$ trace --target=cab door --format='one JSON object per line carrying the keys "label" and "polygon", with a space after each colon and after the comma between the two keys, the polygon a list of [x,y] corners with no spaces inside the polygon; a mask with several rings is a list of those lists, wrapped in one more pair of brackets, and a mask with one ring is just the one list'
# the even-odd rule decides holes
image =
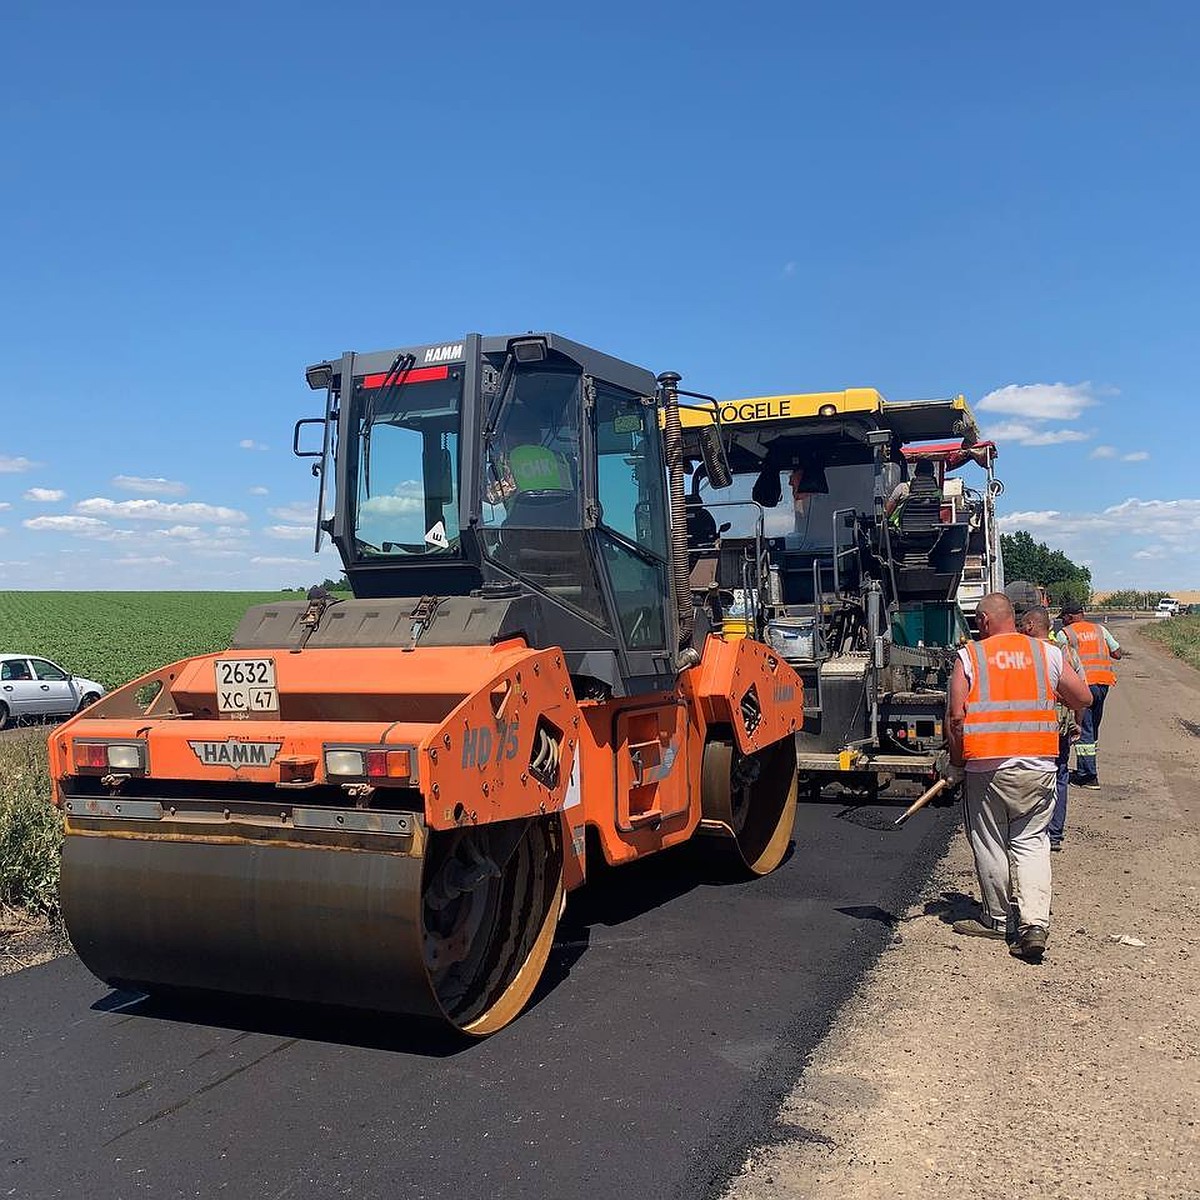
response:
{"label": "cab door", "polygon": [[661,657],[671,638],[671,604],[667,570],[668,507],[657,411],[652,400],[594,380],[594,413],[593,434],[596,458],[596,491],[599,544],[616,611],[616,619],[628,656]]}

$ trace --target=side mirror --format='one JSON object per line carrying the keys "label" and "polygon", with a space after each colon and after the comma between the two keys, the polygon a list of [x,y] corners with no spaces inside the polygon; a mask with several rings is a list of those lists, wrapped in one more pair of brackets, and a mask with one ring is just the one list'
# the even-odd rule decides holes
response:
{"label": "side mirror", "polygon": [[[326,421],[324,417],[301,419],[295,423],[293,435],[293,452],[295,456],[302,458],[322,458],[324,450],[324,436]],[[311,425],[321,426],[321,440],[316,450],[302,449],[300,445],[302,427]]]}
{"label": "side mirror", "polygon": [[712,487],[718,489],[728,488],[732,482],[732,472],[729,464],[720,430],[717,425],[706,425],[699,428],[698,439],[706,474]]}

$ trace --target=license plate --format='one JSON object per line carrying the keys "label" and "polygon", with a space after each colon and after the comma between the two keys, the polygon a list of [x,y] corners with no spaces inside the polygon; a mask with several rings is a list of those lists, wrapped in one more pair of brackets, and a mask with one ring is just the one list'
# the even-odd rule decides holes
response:
{"label": "license plate", "polygon": [[215,667],[218,710],[223,713],[278,712],[279,704],[274,661],[269,658],[216,660]]}

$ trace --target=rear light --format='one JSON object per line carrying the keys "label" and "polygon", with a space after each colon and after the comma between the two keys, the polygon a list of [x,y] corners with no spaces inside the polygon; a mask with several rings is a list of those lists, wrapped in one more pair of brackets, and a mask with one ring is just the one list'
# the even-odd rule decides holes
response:
{"label": "rear light", "polygon": [[369,778],[400,778],[408,781],[411,773],[411,763],[409,751],[405,750],[392,751],[372,750],[366,753],[366,773]]}
{"label": "rear light", "polygon": [[72,752],[76,770],[111,770],[125,772],[144,772],[146,768],[146,748],[144,742],[85,742],[76,741]]}
{"label": "rear light", "polygon": [[107,747],[99,743],[80,743],[76,742],[74,748],[74,759],[77,769],[106,769],[108,764],[107,755]]}
{"label": "rear light", "polygon": [[390,749],[382,747],[366,747],[362,748],[325,748],[324,753],[325,773],[327,778],[333,780],[369,780],[380,783],[408,783],[411,778],[412,761],[410,749]]}

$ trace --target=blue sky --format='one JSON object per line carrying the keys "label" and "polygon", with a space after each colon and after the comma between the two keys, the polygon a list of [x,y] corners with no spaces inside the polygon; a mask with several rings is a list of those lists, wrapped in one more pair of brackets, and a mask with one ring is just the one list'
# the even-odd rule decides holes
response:
{"label": "blue sky", "polygon": [[1007,520],[1091,563],[1097,584],[1200,588],[1200,496],[1192,412],[1197,389],[1200,9],[1188,4],[1063,4],[1036,11],[961,4],[676,4],[399,6],[394,4],[85,5],[17,0],[5,7],[0,312],[0,587],[264,587],[307,582],[330,569],[309,556],[313,480],[289,452],[292,421],[316,411],[302,367],[339,352],[453,339],[464,332],[553,328],[723,397],[868,385],[894,399],[965,392],[1000,437]]}

